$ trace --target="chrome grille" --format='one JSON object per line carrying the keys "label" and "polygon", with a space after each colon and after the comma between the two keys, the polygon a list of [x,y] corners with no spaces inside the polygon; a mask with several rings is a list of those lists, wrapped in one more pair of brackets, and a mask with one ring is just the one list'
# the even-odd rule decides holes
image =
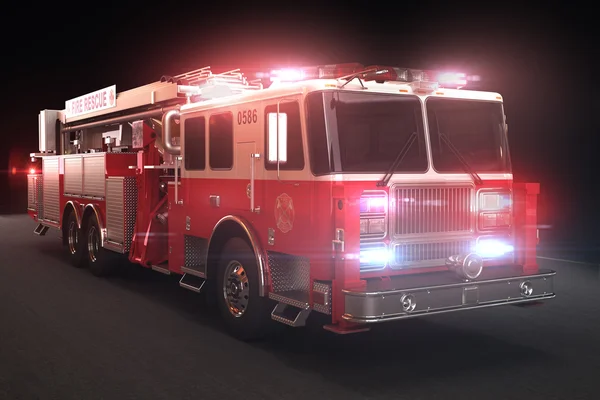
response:
{"label": "chrome grille", "polygon": [[468,253],[472,244],[470,240],[454,240],[456,241],[417,243],[399,244],[394,247],[393,255],[394,259],[392,268],[399,268],[409,266],[413,267],[418,266],[423,266],[444,265],[444,262],[450,255]]}
{"label": "chrome grille", "polygon": [[456,232],[469,232],[472,227],[471,207],[472,203],[472,189],[468,187],[458,187],[398,187],[394,189],[394,197],[396,204],[392,209],[395,214],[393,218],[394,224],[393,231],[395,236],[422,234]]}

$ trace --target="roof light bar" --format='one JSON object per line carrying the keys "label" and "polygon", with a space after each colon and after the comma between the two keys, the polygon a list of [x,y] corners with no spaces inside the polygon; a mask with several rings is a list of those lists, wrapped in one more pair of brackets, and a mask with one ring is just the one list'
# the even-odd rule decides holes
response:
{"label": "roof light bar", "polygon": [[311,79],[334,79],[349,75],[364,70],[363,64],[355,63],[347,63],[343,64],[334,64],[313,66],[297,68],[289,68],[275,69],[268,73],[257,73],[257,78],[268,78],[273,82],[290,82]]}
{"label": "roof light bar", "polygon": [[256,77],[262,79],[268,79],[272,82],[292,82],[313,79],[335,79],[349,77],[355,74],[363,80],[381,82],[388,81],[405,82],[409,84],[414,84],[417,90],[426,91],[436,90],[438,88],[461,88],[467,85],[469,81],[479,81],[479,76],[469,76],[463,72],[442,71],[424,70],[378,65],[373,65],[366,67],[359,63],[344,63],[312,66],[296,68],[287,68],[275,69],[267,73],[261,72],[257,73]]}

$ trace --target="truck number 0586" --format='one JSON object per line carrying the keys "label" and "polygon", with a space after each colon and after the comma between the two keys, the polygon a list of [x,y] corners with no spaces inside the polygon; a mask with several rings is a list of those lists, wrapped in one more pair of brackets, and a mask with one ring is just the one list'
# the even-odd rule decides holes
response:
{"label": "truck number 0586", "polygon": [[238,111],[237,115],[237,119],[238,125],[256,123],[258,119],[257,113],[257,109],[254,109],[250,110]]}

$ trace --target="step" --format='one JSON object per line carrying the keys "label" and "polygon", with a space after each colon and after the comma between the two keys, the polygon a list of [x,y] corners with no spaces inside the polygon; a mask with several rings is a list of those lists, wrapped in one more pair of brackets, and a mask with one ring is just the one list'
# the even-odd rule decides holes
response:
{"label": "step", "polygon": [[159,265],[151,265],[151,269],[158,272],[162,273],[166,275],[170,275],[171,273],[171,272],[168,268],[168,263],[163,263]]}
{"label": "step", "polygon": [[180,286],[184,288],[195,292],[199,294],[206,280],[203,278],[191,274],[185,273],[182,277],[179,282]]}
{"label": "step", "polygon": [[304,309],[292,306],[288,304],[278,303],[273,310],[271,314],[272,319],[278,322],[294,327],[299,327],[304,326],[309,315],[311,311],[309,308],[304,308]]}
{"label": "step", "polygon": [[34,231],[35,234],[40,236],[44,236],[47,232],[49,228],[48,226],[42,224],[38,224]]}
{"label": "step", "polygon": [[298,290],[288,290],[290,291],[274,292],[269,293],[269,298],[276,301],[280,303],[287,304],[296,307],[300,309],[305,309],[309,308],[309,295],[308,291]]}

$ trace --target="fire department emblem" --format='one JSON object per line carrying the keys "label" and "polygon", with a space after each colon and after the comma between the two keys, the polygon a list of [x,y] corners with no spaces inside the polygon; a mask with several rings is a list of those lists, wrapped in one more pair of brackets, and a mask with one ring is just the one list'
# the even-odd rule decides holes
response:
{"label": "fire department emblem", "polygon": [[115,97],[115,95],[112,89],[111,89],[109,93],[109,103],[111,106],[114,105]]}
{"label": "fire department emblem", "polygon": [[281,193],[277,198],[275,202],[275,217],[277,226],[282,233],[287,233],[292,229],[295,215],[294,211],[293,202],[291,197],[285,193]]}

